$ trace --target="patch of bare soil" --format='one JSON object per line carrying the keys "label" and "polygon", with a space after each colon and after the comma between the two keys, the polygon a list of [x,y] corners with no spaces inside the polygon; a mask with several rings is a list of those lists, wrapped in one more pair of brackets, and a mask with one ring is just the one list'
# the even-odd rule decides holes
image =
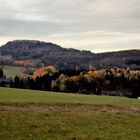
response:
{"label": "patch of bare soil", "polygon": [[24,112],[24,111],[41,112],[89,112],[106,113],[140,113],[140,107],[133,107],[123,106],[105,105],[94,105],[76,104],[56,104],[38,103],[0,103],[0,111],[20,111]]}

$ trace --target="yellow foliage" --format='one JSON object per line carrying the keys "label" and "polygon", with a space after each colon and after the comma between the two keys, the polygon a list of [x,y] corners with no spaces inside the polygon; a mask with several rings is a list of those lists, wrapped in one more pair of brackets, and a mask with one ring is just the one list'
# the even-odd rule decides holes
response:
{"label": "yellow foliage", "polygon": [[46,72],[47,71],[51,71],[49,72],[55,73],[57,71],[55,67],[52,65],[45,67]]}
{"label": "yellow foliage", "polygon": [[66,87],[64,83],[61,83],[59,87],[61,92],[64,91],[65,91]]}
{"label": "yellow foliage", "polygon": [[60,80],[65,80],[66,78],[67,77],[63,74],[62,73],[59,77]]}
{"label": "yellow foliage", "polygon": [[101,71],[97,70],[93,71],[90,71],[87,73],[90,77],[95,78],[102,78],[103,77],[103,73]]}

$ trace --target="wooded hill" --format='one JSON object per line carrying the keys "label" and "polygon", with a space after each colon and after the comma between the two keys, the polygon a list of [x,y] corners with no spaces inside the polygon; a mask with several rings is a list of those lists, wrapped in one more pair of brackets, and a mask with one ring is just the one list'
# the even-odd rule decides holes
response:
{"label": "wooded hill", "polygon": [[11,41],[0,47],[0,63],[11,63],[16,60],[29,60],[35,64],[39,64],[43,62],[45,66],[46,65],[55,65],[59,69],[83,69],[89,69],[89,67],[92,67],[98,69],[104,68],[113,67],[115,66],[124,68],[129,67],[132,69],[140,69],[140,50],[130,50],[114,52],[100,53],[96,54],[89,51],[84,50],[82,51],[74,49],[71,48],[67,49],[55,44],[40,41],[30,40],[14,40],[16,41]]}

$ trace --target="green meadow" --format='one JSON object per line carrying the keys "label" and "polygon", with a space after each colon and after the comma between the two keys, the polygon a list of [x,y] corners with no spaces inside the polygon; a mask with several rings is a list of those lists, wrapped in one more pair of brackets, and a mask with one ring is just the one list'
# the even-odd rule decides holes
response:
{"label": "green meadow", "polygon": [[88,104],[92,104],[109,105],[115,105],[136,106],[140,106],[140,100],[127,98],[123,97],[105,96],[90,95],[86,95],[67,93],[63,93],[42,91],[28,90],[19,89],[5,88],[0,88],[0,102],[36,102],[53,103],[75,103]]}
{"label": "green meadow", "polygon": [[140,140],[140,100],[121,97],[98,96],[92,95],[83,95],[67,93],[58,93],[43,91],[24,90],[20,89],[0,88],[0,139],[3,140]]}
{"label": "green meadow", "polygon": [[6,75],[6,77],[11,78],[15,78],[13,77],[18,76],[23,77],[21,76],[27,77],[31,75],[29,75],[24,73],[24,67],[16,66],[5,66],[3,67],[4,75]]}

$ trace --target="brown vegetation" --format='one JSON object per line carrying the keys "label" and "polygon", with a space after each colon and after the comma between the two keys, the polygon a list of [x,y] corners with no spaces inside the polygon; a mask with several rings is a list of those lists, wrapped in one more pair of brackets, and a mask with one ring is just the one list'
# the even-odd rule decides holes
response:
{"label": "brown vegetation", "polygon": [[109,105],[95,105],[77,104],[56,104],[38,103],[0,103],[0,111],[25,111],[42,112],[51,112],[49,111],[58,112],[77,112],[75,111],[82,112],[90,112],[107,113],[140,113],[140,108],[138,107],[119,106]]}

